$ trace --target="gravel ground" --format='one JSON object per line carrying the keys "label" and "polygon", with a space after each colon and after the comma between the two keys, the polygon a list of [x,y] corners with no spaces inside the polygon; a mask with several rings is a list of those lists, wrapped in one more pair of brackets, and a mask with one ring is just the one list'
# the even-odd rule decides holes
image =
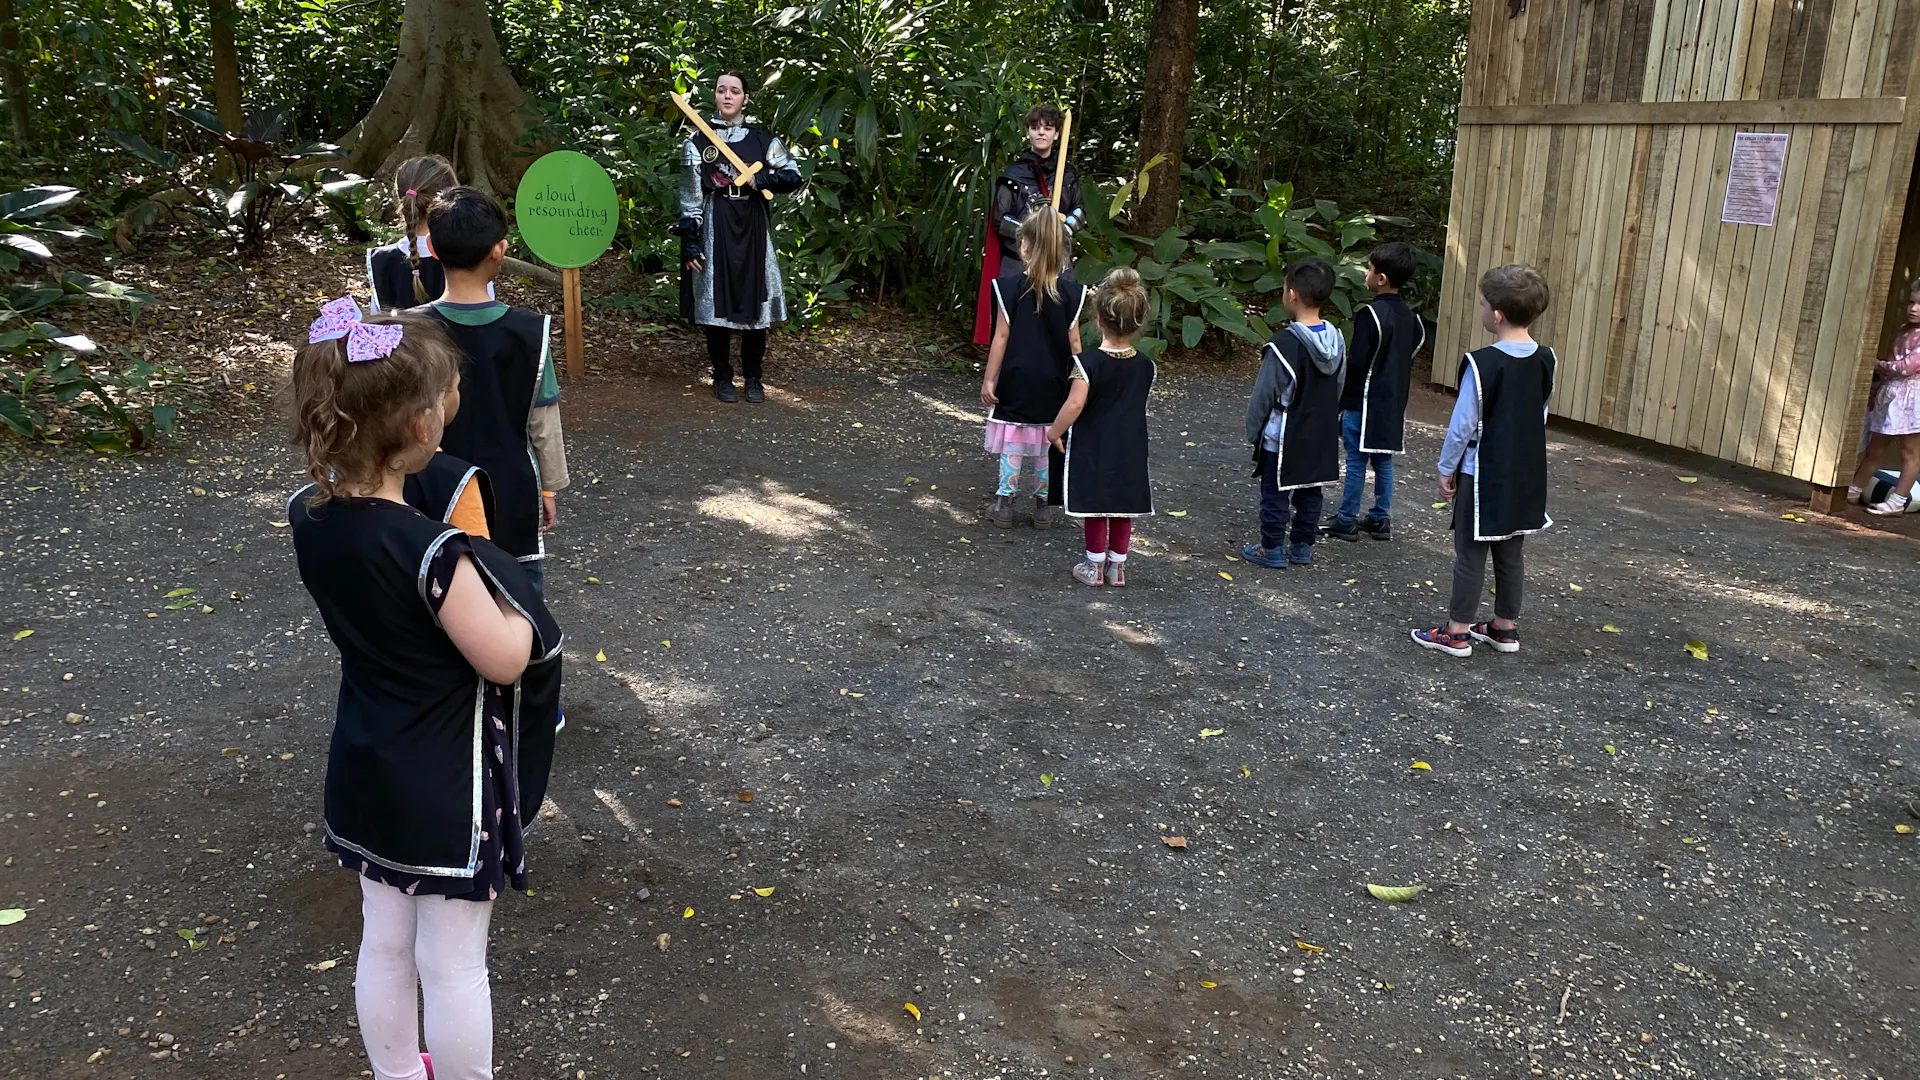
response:
{"label": "gravel ground", "polygon": [[[1153,405],[1158,516],[1141,524],[1127,591],[1086,589],[1068,578],[1079,534],[986,525],[991,465],[979,451],[973,376],[881,357],[780,367],[768,405],[718,406],[688,375],[695,349],[673,334],[645,345],[684,359],[644,365],[614,353],[566,398],[575,488],[564,494],[547,582],[569,639],[567,713],[549,806],[529,856],[537,893],[499,903],[491,948],[501,1078],[734,1077],[1568,1077],[1913,1077],[1920,963],[1914,903],[1920,751],[1906,599],[1920,591],[1911,524],[1815,518],[1756,479],[1555,430],[1553,531],[1530,543],[1525,652],[1454,660],[1414,648],[1406,630],[1441,618],[1451,547],[1429,478],[1448,401],[1422,394],[1390,543],[1321,543],[1311,569],[1262,570],[1232,559],[1256,516],[1239,433],[1247,376],[1167,375]],[[0,1073],[39,1077],[347,1078],[366,1075],[351,1003],[358,891],[314,835],[337,667],[277,523],[299,470],[272,424],[237,422],[140,459],[103,461],[5,448],[0,475],[0,902],[27,914],[0,930]],[[1371,899],[1366,883],[1431,886],[1410,904]]]}

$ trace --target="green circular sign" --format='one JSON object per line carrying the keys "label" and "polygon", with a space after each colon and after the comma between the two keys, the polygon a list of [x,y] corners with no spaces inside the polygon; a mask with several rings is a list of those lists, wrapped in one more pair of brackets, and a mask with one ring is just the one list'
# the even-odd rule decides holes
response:
{"label": "green circular sign", "polygon": [[555,151],[538,158],[525,173],[515,195],[515,214],[522,238],[539,259],[559,268],[575,268],[589,265],[608,249],[619,226],[619,198],[606,170],[591,158],[577,151]]}

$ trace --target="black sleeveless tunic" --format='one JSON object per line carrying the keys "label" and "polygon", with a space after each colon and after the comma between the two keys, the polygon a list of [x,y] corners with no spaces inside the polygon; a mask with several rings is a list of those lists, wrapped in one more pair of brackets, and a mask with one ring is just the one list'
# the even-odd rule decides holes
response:
{"label": "black sleeveless tunic", "polygon": [[[707,194],[706,210],[712,238],[713,268],[713,303],[715,316],[726,321],[751,324],[759,318],[760,309],[767,299],[766,259],[770,224],[770,203],[755,188],[731,184],[731,169],[714,169],[714,164],[727,164],[725,157],[703,133],[696,132],[690,140],[708,164],[701,169],[702,185]],[[747,127],[743,138],[728,144],[736,156],[748,164],[765,161],[773,138],[761,129]],[[683,289],[683,317],[692,320],[691,292]],[[762,175],[755,180],[763,186],[768,176]]]}
{"label": "black sleeveless tunic", "polygon": [[1277,475],[1277,487],[1282,490],[1333,484],[1339,481],[1341,460],[1339,400],[1342,388],[1340,373],[1323,374],[1314,363],[1307,348],[1287,326],[1282,326],[1267,347],[1277,353],[1292,375],[1295,387],[1292,405],[1284,410]]}
{"label": "black sleeveless tunic", "polygon": [[1364,306],[1355,318],[1356,329],[1364,322],[1372,324],[1374,347],[1369,356],[1351,356],[1348,377],[1349,395],[1358,390],[1357,407],[1361,413],[1360,451],[1369,454],[1404,452],[1404,418],[1409,396],[1412,368],[1415,356],[1425,341],[1424,322],[1398,294],[1383,294]]}
{"label": "black sleeveless tunic", "polygon": [[413,266],[408,257],[405,244],[417,242],[412,236],[405,238],[398,244],[369,249],[366,262],[374,312],[386,314],[396,313],[439,298],[445,289],[445,272],[438,259],[429,255],[420,255],[418,259],[420,281],[426,293],[425,301],[418,298],[413,286]]}
{"label": "black sleeveless tunic", "polygon": [[545,555],[540,527],[542,486],[527,429],[548,354],[549,317],[512,307],[494,322],[471,326],[449,319],[435,307],[427,307],[463,354],[460,382],[461,408],[443,432],[441,449],[484,470],[497,498],[491,523],[494,543],[521,561],[537,560]]}
{"label": "black sleeveless tunic", "polygon": [[[555,746],[562,678],[561,633],[518,560],[485,538],[469,537],[470,550],[481,570],[497,591],[506,594],[536,628],[536,640],[532,660],[522,675],[510,705],[525,722],[514,725],[521,820],[530,829],[545,798]],[[409,505],[444,522],[449,521],[460,494],[469,485],[478,485],[490,530],[495,520],[491,490],[485,472],[445,452],[436,453],[424,470],[407,477],[405,497]]]}
{"label": "black sleeveless tunic", "polygon": [[1009,336],[995,388],[998,403],[990,411],[988,420],[1021,424],[1051,424],[1065,402],[1073,361],[1070,332],[1078,323],[1087,288],[1063,274],[1058,283],[1059,302],[1043,299],[1036,312],[1036,291],[1024,271],[1003,277],[994,282],[995,303],[1009,326]]}
{"label": "black sleeveless tunic", "polygon": [[1121,358],[1094,347],[1077,359],[1088,380],[1087,404],[1068,432],[1064,485],[1066,513],[1078,517],[1133,517],[1153,514],[1148,452],[1147,399],[1158,371],[1154,362],[1141,353]]}
{"label": "black sleeveless tunic", "polygon": [[1541,345],[1529,356],[1517,357],[1491,345],[1465,355],[1460,376],[1471,370],[1480,407],[1473,509],[1474,540],[1491,542],[1543,531],[1553,524],[1547,512],[1547,447],[1545,413],[1554,386],[1557,358],[1551,349]]}
{"label": "black sleeveless tunic", "polygon": [[436,520],[450,524],[455,507],[465,491],[472,487],[478,490],[489,530],[493,528],[496,517],[495,500],[490,480],[482,469],[443,451],[435,454],[421,471],[407,476],[404,482],[404,497],[407,503]]}

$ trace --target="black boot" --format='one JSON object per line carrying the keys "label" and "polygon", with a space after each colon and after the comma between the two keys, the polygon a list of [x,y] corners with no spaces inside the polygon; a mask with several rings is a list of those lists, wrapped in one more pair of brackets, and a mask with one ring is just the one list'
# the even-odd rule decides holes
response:
{"label": "black boot", "polygon": [[731,379],[724,381],[715,378],[712,385],[714,394],[719,401],[726,403],[737,403],[738,397]]}
{"label": "black boot", "polygon": [[1014,513],[1011,495],[997,495],[988,510],[988,516],[996,525],[1002,528],[1011,528],[1014,523]]}
{"label": "black boot", "polygon": [[760,380],[756,378],[750,378],[745,381],[744,398],[749,403],[759,403],[764,402],[765,398],[764,388]]}

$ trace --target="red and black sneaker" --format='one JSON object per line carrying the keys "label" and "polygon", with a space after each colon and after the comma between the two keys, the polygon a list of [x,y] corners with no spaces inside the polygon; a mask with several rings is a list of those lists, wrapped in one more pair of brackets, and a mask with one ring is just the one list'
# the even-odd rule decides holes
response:
{"label": "red and black sneaker", "polygon": [[1428,629],[1411,631],[1411,638],[1419,645],[1458,657],[1466,657],[1471,655],[1473,638],[1469,633],[1449,633],[1445,626]]}
{"label": "red and black sneaker", "polygon": [[1473,640],[1485,643],[1499,653],[1517,653],[1520,649],[1519,637],[1517,628],[1500,628],[1490,622],[1475,623],[1469,627],[1468,634]]}

